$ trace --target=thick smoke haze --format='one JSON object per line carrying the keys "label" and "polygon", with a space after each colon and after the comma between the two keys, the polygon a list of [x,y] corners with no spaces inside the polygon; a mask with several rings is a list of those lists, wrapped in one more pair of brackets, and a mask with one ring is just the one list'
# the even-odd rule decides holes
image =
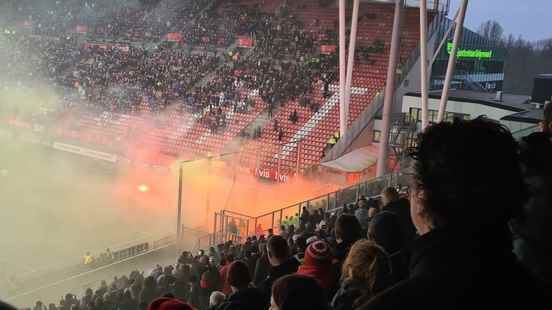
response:
{"label": "thick smoke haze", "polygon": [[[34,10],[51,12],[50,20],[32,20],[35,25],[62,23],[71,17],[61,15],[55,1],[6,1],[0,3],[0,250],[0,299],[11,299],[13,290],[26,291],[17,284],[22,279],[52,268],[81,263],[83,255],[89,250],[94,256],[108,248],[114,250],[145,241],[152,241],[176,232],[177,164],[173,163],[168,169],[155,170],[124,162],[118,165],[93,160],[55,150],[45,144],[55,141],[55,132],[47,132],[40,140],[31,139],[6,124],[16,121],[35,122],[47,128],[56,125],[65,107],[79,97],[76,90],[63,87],[50,77],[58,68],[48,66],[48,61],[43,52],[49,41],[40,39],[29,45],[13,25],[30,17],[20,15],[20,7],[31,6]],[[277,184],[260,181],[249,172],[238,168],[239,155],[223,159],[199,160],[184,165],[183,223],[186,227],[206,231],[212,231],[214,211],[225,209],[254,216],[301,201],[306,197],[317,196],[335,188],[327,184],[298,179],[286,184]],[[138,5],[137,1],[107,1],[95,1],[96,6],[86,6],[72,14],[79,14],[81,19],[93,19],[124,6]],[[16,305],[27,306],[39,298],[54,302],[67,288],[58,289],[24,296],[13,301]],[[152,22],[160,23],[170,22],[176,15],[161,5],[151,11]],[[137,149],[142,140],[138,137],[129,143],[126,153],[139,153],[140,157],[146,158],[158,153],[157,149]],[[146,131],[155,124],[145,123],[141,129]],[[61,2],[67,5],[83,2],[79,0]],[[147,191],[139,191],[140,186],[147,186]],[[189,244],[195,244],[195,239],[189,237]],[[25,128],[31,133],[37,128]],[[156,119],[165,118],[162,112]],[[66,44],[74,44],[69,37]],[[61,55],[70,60],[71,55]]]}

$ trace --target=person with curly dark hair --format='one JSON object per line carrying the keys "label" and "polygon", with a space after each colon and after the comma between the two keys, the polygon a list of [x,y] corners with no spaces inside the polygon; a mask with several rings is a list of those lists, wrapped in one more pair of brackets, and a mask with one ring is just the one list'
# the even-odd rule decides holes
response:
{"label": "person with curly dark hair", "polygon": [[358,309],[463,309],[473,308],[484,309],[518,309],[535,308],[542,303],[543,292],[536,281],[521,265],[512,252],[511,236],[508,225],[509,220],[521,214],[527,195],[520,168],[519,148],[508,129],[495,122],[482,117],[471,121],[456,120],[452,123],[441,123],[430,127],[420,135],[417,148],[412,152],[413,168],[411,187],[411,217],[420,237],[414,242],[410,259],[410,277],[376,296]]}

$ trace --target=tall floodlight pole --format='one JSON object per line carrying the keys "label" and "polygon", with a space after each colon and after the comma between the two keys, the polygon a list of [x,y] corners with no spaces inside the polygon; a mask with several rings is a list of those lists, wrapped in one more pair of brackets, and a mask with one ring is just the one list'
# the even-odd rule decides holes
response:
{"label": "tall floodlight pole", "polygon": [[346,132],[347,126],[347,112],[348,108],[345,96],[346,72],[346,56],[345,51],[346,31],[345,27],[346,21],[345,22],[346,16],[346,0],[340,0],[339,3],[339,64],[340,81],[339,83],[340,99],[340,137],[344,137]]}
{"label": "tall floodlight pole", "polygon": [[459,9],[459,13],[456,22],[456,26],[452,49],[450,55],[445,79],[439,107],[438,116],[437,122],[442,122],[444,118],[445,113],[448,99],[449,95],[450,85],[454,74],[456,63],[458,48],[460,44],[462,38],[464,22],[468,4],[468,0],[463,0],[461,5]]}
{"label": "tall floodlight pole", "polygon": [[183,164],[189,163],[195,160],[179,160],[178,163],[179,174],[178,179],[178,186],[177,209],[177,224],[176,222],[177,227],[176,232],[177,250],[181,243],[182,235],[182,213],[183,179]]}
{"label": "tall floodlight pole", "polygon": [[421,80],[421,98],[422,126],[422,131],[429,125],[428,113],[429,85],[428,66],[428,62],[427,35],[428,31],[427,20],[427,0],[420,0],[420,58]]}
{"label": "tall floodlight pole", "polygon": [[179,162],[179,171],[178,192],[177,213],[177,248],[180,246],[181,242],[182,226],[181,227],[182,213],[182,188],[183,172],[183,168],[182,166],[183,162]]}
{"label": "tall floodlight pole", "polygon": [[391,108],[394,101],[395,93],[396,71],[398,62],[400,47],[400,40],[401,18],[404,0],[395,0],[395,5],[394,20],[389,60],[384,98],[384,102],[382,120],[382,129],[380,141],[379,154],[377,165],[377,176],[379,177],[385,175],[387,171],[388,150],[390,126],[390,118]]}
{"label": "tall floodlight pole", "polygon": [[360,0],[354,0],[353,7],[352,19],[351,24],[351,31],[349,45],[349,49],[347,65],[346,90],[346,95],[345,99],[347,120],[348,119],[349,109],[351,102],[351,97],[352,79],[354,63],[356,44],[357,35],[358,21],[359,10]]}

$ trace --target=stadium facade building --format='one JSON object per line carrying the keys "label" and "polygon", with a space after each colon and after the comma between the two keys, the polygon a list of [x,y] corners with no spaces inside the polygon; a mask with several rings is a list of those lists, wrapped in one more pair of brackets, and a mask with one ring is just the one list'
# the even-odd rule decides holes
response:
{"label": "stadium facade building", "polygon": [[[506,52],[504,48],[493,42],[486,39],[477,33],[467,28],[464,28],[462,40],[459,48],[455,73],[452,85],[458,89],[468,89],[492,91],[501,91],[503,87],[504,75],[504,65]],[[453,34],[448,34],[446,42],[438,52],[437,57],[432,67],[431,83],[430,84],[432,89],[442,89],[445,75],[450,54],[452,48]],[[448,20],[442,24],[445,26],[451,22]],[[445,30],[442,27],[440,31]]]}

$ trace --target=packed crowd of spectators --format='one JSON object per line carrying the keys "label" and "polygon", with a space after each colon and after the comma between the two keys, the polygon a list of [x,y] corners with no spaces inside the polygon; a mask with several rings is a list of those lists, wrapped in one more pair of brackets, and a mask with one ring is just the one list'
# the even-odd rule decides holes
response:
{"label": "packed crowd of spectators", "polygon": [[[405,308],[423,309],[464,309],[471,306],[506,309],[533,308],[550,303],[551,281],[549,221],[552,217],[550,206],[550,157],[552,153],[552,105],[545,111],[547,121],[544,132],[533,134],[518,144],[504,127],[484,118],[468,121],[462,120],[434,125],[421,134],[418,146],[412,152],[411,184],[408,197],[391,187],[384,190],[378,199],[360,197],[356,203],[328,213],[304,208],[298,217],[286,220],[276,235],[271,228],[268,233],[248,237],[243,243],[226,242],[194,256],[184,251],[174,266],[156,266],[149,275],[138,271],[102,284],[96,290],[88,289],[82,298],[69,294],[58,304],[50,304],[48,310],[167,309],[399,309]],[[37,302],[35,310],[47,309],[42,302]]]}
{"label": "packed crowd of spectators", "polygon": [[217,66],[218,61],[216,57],[209,55],[184,55],[183,51],[166,50],[148,51],[131,49],[129,53],[113,50],[92,49],[81,52],[82,60],[78,65],[73,73],[78,87],[85,93],[88,101],[96,105],[100,105],[107,110],[128,112],[145,103],[150,111],[158,111],[164,109],[168,104],[169,100],[181,97],[187,92],[194,83],[201,79],[211,70]]}
{"label": "packed crowd of spectators", "polygon": [[[250,94],[255,89],[267,106],[270,117],[279,106],[295,100],[315,111],[319,108],[317,101],[312,99],[314,88],[324,84],[325,96],[329,95],[329,84],[335,77],[336,58],[332,56],[320,55],[314,34],[306,32],[299,21],[284,7],[274,13],[265,13],[261,5],[243,5],[238,1],[215,3],[211,1],[152,1],[141,6],[119,3],[112,6],[99,0],[81,4],[62,5],[56,2],[50,10],[38,10],[31,5],[21,4],[17,11],[30,14],[34,35],[8,34],[2,38],[8,41],[2,50],[7,56],[9,82],[24,85],[34,78],[62,87],[73,95],[62,94],[65,99],[64,107],[84,103],[88,108],[112,112],[157,112],[178,101],[182,110],[193,113],[196,119],[215,134],[228,125],[228,111],[247,113],[257,103]],[[166,32],[175,31],[181,33],[188,48],[175,48],[170,44],[163,44],[154,49],[139,48],[125,41],[113,45],[100,43],[83,46],[68,28],[81,21],[87,22],[87,31],[92,40],[107,37],[143,42],[148,41],[145,37],[129,37],[128,33],[139,31],[162,40]],[[234,42],[240,34],[254,41],[254,49],[236,48],[219,58],[217,51],[192,48],[206,43],[224,46]],[[94,18],[90,16],[94,10],[98,13]],[[292,117],[289,122],[298,122],[297,118]],[[57,16],[60,24],[53,26]],[[219,40],[221,33],[225,38]]]}
{"label": "packed crowd of spectators", "polygon": [[128,41],[158,41],[161,36],[169,32],[189,29],[190,22],[198,14],[215,1],[211,0],[165,0],[161,1],[139,0],[130,1],[124,0],[105,0],[65,1],[45,0],[38,3],[31,1],[13,1],[1,7],[11,14],[10,18],[17,21],[37,35],[57,37],[61,34],[84,33],[96,38],[107,38]]}

